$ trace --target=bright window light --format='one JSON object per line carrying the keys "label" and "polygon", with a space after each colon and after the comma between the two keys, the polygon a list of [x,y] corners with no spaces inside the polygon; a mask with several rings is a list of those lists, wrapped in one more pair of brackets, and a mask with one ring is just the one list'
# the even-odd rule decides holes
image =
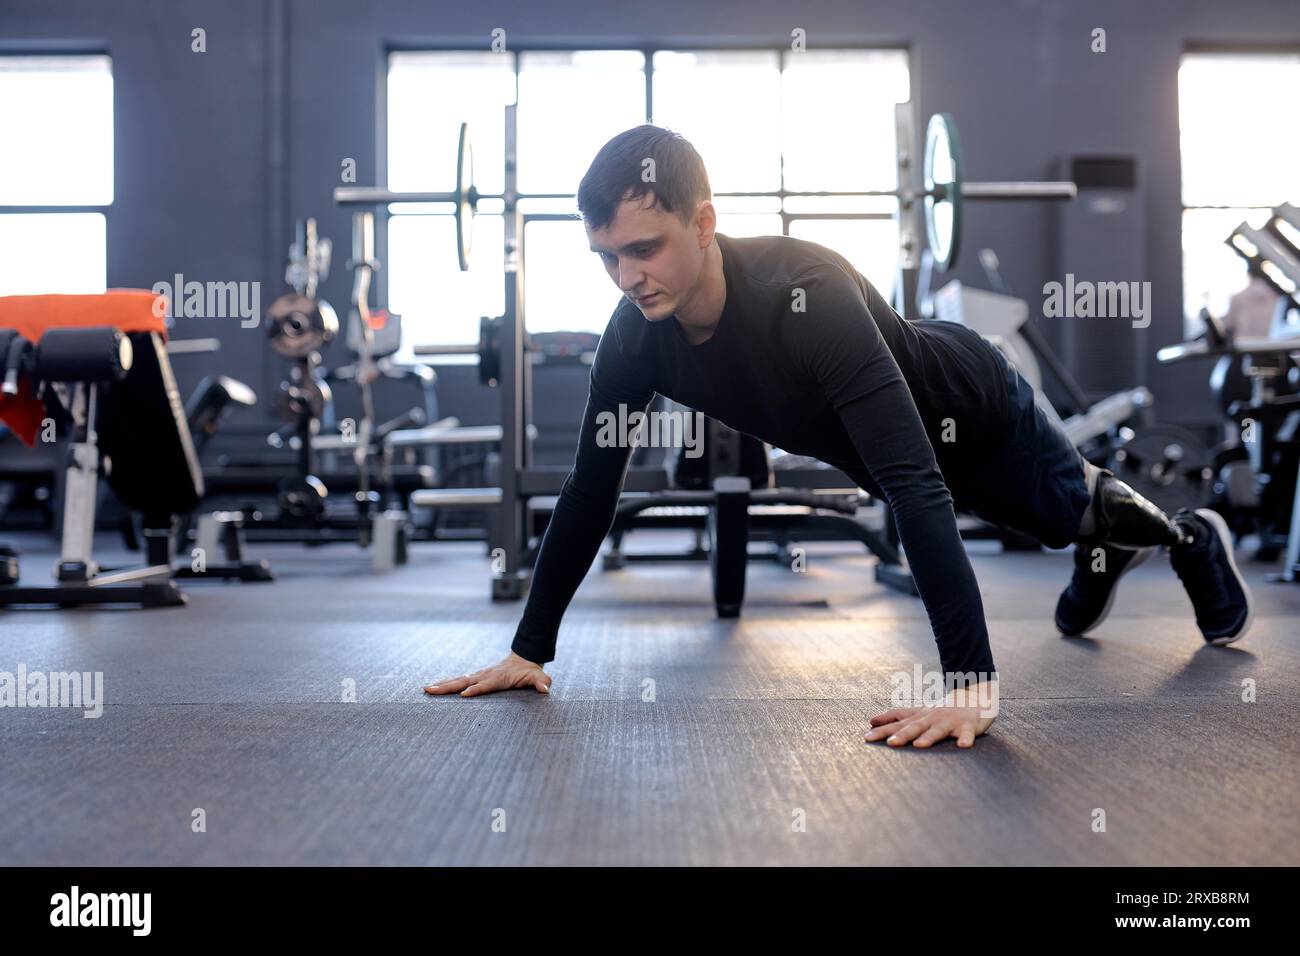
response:
{"label": "bright window light", "polygon": [[[1193,337],[1203,331],[1197,317],[1201,308],[1206,307],[1216,316],[1223,316],[1228,310],[1230,297],[1245,287],[1247,280],[1246,261],[1226,243],[1234,229],[1243,221],[1260,228],[1270,215],[1268,209],[1184,209],[1182,220],[1184,301],[1188,333]],[[1254,254],[1254,246],[1243,237],[1237,237],[1244,244],[1243,251]]]}
{"label": "bright window light", "polygon": [[1267,221],[1271,208],[1285,201],[1300,201],[1300,127],[1287,118],[1286,107],[1300,88],[1300,54],[1254,53],[1185,53],[1178,73],[1183,215],[1183,293],[1186,333],[1189,337],[1200,333],[1199,309],[1207,307],[1218,316],[1227,311],[1229,298],[1247,285],[1246,263],[1225,243],[1234,228],[1244,221],[1257,228]]}
{"label": "bright window light", "polygon": [[[821,51],[783,55],[775,51],[659,51],[652,54],[652,100],[647,101],[645,55],[637,50],[521,53],[517,57],[519,191],[573,195],[597,150],[618,133],[643,123],[652,103],[654,122],[681,133],[702,153],[715,193],[890,189],[896,185],[893,104],[909,99],[908,59],[904,51]],[[430,51],[390,54],[388,84],[388,186],[398,190],[452,190],[457,129],[463,119],[471,123],[476,180],[483,193],[503,191],[502,106],[515,101],[516,55]],[[389,307],[403,316],[405,355],[417,344],[461,344],[477,341],[479,316],[502,313],[502,222],[499,201],[483,200],[475,223],[471,271],[458,272],[450,208],[392,207],[385,265]],[[577,220],[531,220],[525,240],[525,293],[529,331],[603,331],[621,295],[587,244],[584,226]],[[896,262],[897,232],[891,216],[897,204],[891,199],[790,199],[784,201],[792,235],[822,243],[841,253],[888,296]],[[721,233],[738,237],[782,234],[782,198],[774,197],[716,197]],[[576,213],[572,199],[521,201],[521,211]],[[798,219],[799,213],[857,213],[862,219],[832,220]],[[846,123],[842,106],[848,96],[854,101],[853,123]]]}
{"label": "bright window light", "polygon": [[779,191],[781,184],[781,127],[772,114],[781,97],[780,57],[776,51],[703,52],[695,53],[666,51],[654,54],[653,93],[654,122],[684,136],[702,156],[714,191]]}
{"label": "bright window light", "polygon": [[104,293],[106,286],[106,218],[101,213],[60,213],[56,214],[0,214],[0,261],[5,265],[0,271],[0,295],[28,295],[54,293],[73,294]]}
{"label": "bright window light", "polygon": [[782,218],[777,214],[733,214],[719,213],[717,230],[725,235],[737,238],[780,235],[782,231]]}
{"label": "bright window light", "polygon": [[[113,200],[113,83],[110,58],[105,55],[27,56],[0,56],[0,263],[0,295],[102,293],[107,286],[106,215],[84,207],[109,206]],[[75,212],[26,212],[26,207],[71,207]]]}
{"label": "bright window light", "polygon": [[[502,54],[475,52],[394,52],[389,58],[387,97],[388,165],[387,186],[395,191],[451,191],[455,189],[457,145],[460,123],[469,123],[476,185],[485,193],[503,192],[504,106],[515,102],[514,58]],[[363,173],[357,179],[364,183],[370,181]]]}
{"label": "bright window light", "polygon": [[790,235],[828,247],[840,253],[888,299],[897,265],[898,233],[896,221],[889,219],[861,220],[845,219],[824,220],[812,219],[796,219],[791,224]]}
{"label": "bright window light", "polygon": [[1300,89],[1300,54],[1203,54],[1185,54],[1179,70],[1179,114],[1182,160],[1182,193],[1185,206],[1269,207],[1300,196],[1300,126],[1289,117],[1286,108]]}
{"label": "bright window light", "polygon": [[602,332],[622,296],[617,285],[606,272],[598,256],[590,251],[585,228],[579,220],[544,220],[527,223],[525,239],[527,322],[530,333],[581,329]]}
{"label": "bright window light", "polygon": [[811,51],[787,55],[782,87],[782,146],[786,189],[797,191],[831,190],[846,191],[886,190],[897,187],[897,157],[894,105],[910,99],[907,53],[898,51]]}
{"label": "bright window light", "polygon": [[0,167],[0,206],[110,205],[113,200],[113,85],[110,59],[106,56],[0,56]]}
{"label": "bright window light", "polygon": [[503,218],[499,215],[479,215],[474,218],[472,241],[473,256],[471,270],[462,273],[457,265],[454,219],[448,215],[400,215],[389,219],[388,257],[383,266],[388,273],[388,308],[403,317],[403,358],[409,357],[415,344],[465,344],[479,341],[479,317],[503,313],[503,259],[499,253],[503,246]]}
{"label": "bright window light", "polygon": [[518,132],[519,146],[519,191],[527,193],[575,193],[597,150],[618,133],[646,122],[644,55],[634,51],[588,51],[579,53],[523,53],[520,59]]}

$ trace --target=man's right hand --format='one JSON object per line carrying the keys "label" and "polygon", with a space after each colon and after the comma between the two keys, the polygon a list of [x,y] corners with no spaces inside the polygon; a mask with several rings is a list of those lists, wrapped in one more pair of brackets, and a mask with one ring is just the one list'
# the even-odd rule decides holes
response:
{"label": "man's right hand", "polygon": [[511,652],[499,663],[475,673],[441,681],[424,687],[425,693],[435,695],[454,693],[467,697],[513,689],[532,687],[540,693],[549,693],[551,678],[543,672],[542,666]]}

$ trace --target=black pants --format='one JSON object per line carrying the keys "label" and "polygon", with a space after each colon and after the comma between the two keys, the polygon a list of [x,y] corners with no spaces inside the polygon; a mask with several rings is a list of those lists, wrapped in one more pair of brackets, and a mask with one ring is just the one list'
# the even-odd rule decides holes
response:
{"label": "black pants", "polygon": [[958,510],[966,511],[994,525],[1027,534],[1050,548],[1064,548],[1074,542],[1083,516],[1090,502],[1083,459],[1062,429],[1035,404],[1033,387],[991,346],[1003,371],[1008,400],[1008,420],[1004,436],[988,436],[986,452],[976,462],[946,463],[941,459],[939,464]]}

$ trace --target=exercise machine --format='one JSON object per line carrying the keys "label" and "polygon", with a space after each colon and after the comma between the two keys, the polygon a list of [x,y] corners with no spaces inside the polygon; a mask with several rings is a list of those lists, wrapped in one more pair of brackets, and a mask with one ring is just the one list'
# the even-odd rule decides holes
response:
{"label": "exercise machine", "polygon": [[[172,549],[177,516],[193,512],[203,492],[202,476],[164,344],[151,292],[118,291],[99,296],[22,296],[0,299],[0,340],[4,363],[0,409],[11,426],[33,444],[48,420],[64,419],[73,434],[65,471],[61,552],[52,586],[20,585],[16,552],[9,548],[0,554],[0,606],[53,604],[63,607],[91,604],[181,605],[186,599],[173,580]],[[102,568],[92,552],[99,476],[103,475],[121,503],[141,514],[146,546],[146,566],[121,569]],[[93,325],[87,321],[98,317],[135,329],[127,332],[113,324]]]}
{"label": "exercise machine", "polygon": [[1205,330],[1199,338],[1159,350],[1156,358],[1164,364],[1214,358],[1209,384],[1220,409],[1237,434],[1213,457],[1213,507],[1222,512],[1237,536],[1256,533],[1259,543],[1255,558],[1269,562],[1285,551],[1280,581],[1300,582],[1300,209],[1286,202],[1275,208],[1262,229],[1241,223],[1225,241],[1247,262],[1249,276],[1264,283],[1276,296],[1268,332],[1266,336],[1240,335],[1204,308],[1200,314]]}

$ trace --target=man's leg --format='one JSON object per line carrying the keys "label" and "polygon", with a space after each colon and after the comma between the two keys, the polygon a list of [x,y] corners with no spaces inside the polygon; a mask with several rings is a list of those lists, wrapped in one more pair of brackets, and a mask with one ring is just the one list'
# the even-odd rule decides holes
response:
{"label": "man's leg", "polygon": [[1090,503],[1081,519],[1076,537],[1073,574],[1070,582],[1059,598],[1055,614],[1056,627],[1064,636],[1078,636],[1094,629],[1105,620],[1113,604],[1120,578],[1146,561],[1163,544],[1175,545],[1184,539],[1182,529],[1157,508],[1108,471],[1080,459]]}
{"label": "man's leg", "polygon": [[1085,461],[1060,427],[1036,405],[1033,387],[1003,360],[1008,400],[1008,429],[1002,442],[990,437],[990,449],[973,472],[961,475],[953,494],[976,505],[970,510],[999,524],[1030,534],[1048,547],[1063,548],[1075,543],[1073,579],[1060,597],[1055,618],[1059,630],[1068,636],[1083,634],[1101,624],[1113,603],[1119,578],[1164,546],[1195,608],[1198,625],[1208,643],[1229,643],[1244,634],[1250,623],[1251,599],[1233,559],[1231,538],[1221,517],[1206,509],[1169,516],[1113,474]]}
{"label": "man's leg", "polygon": [[1168,547],[1173,566],[1193,604],[1199,628],[1207,642],[1222,645],[1238,640],[1249,627],[1252,611],[1251,595],[1235,564],[1231,536],[1223,519],[1208,509],[1180,512],[1171,518],[1111,472],[1084,461],[1082,478],[1088,488],[1089,504],[1080,522],[1073,578],[1057,603],[1056,620],[1059,631],[1068,636],[1083,634],[1099,625],[1111,610],[1119,577],[1141,564],[1160,546]]}
{"label": "man's leg", "polygon": [[1191,542],[1193,535],[1107,469],[1102,469],[1083,459],[1084,478],[1089,496],[1089,505],[1081,520],[1078,535],[1079,540],[1098,539],[1118,547],[1136,549],[1164,545],[1172,547]]}
{"label": "man's leg", "polygon": [[1099,501],[1103,499],[1102,487],[1108,473],[1080,457],[1089,503],[1081,519],[1076,537],[1073,574],[1070,582],[1059,597],[1055,613],[1055,623],[1060,633],[1066,636],[1079,636],[1099,626],[1106,618],[1113,604],[1120,578],[1149,559],[1169,532],[1161,521],[1143,522],[1137,532],[1129,531],[1127,546],[1115,540],[1105,542],[1100,539],[1109,535],[1110,528],[1099,535]]}

